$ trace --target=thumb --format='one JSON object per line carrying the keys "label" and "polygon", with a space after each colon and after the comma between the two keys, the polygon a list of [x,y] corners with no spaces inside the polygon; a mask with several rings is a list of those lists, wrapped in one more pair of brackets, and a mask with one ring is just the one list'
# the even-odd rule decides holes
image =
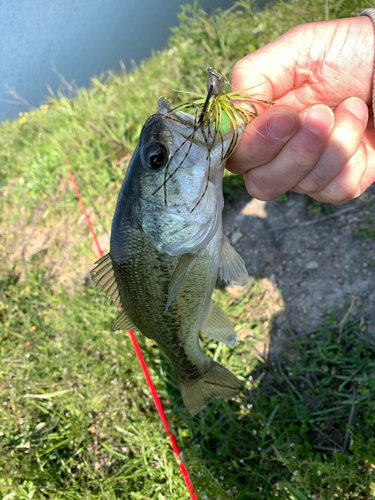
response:
{"label": "thumb", "polygon": [[[257,99],[272,101],[275,99],[274,95],[274,91],[271,80],[263,71],[264,67],[260,68],[257,64],[257,56],[255,52],[238,61],[233,68],[231,79],[231,87],[232,92],[246,90],[246,93]],[[257,111],[260,111],[259,106]]]}

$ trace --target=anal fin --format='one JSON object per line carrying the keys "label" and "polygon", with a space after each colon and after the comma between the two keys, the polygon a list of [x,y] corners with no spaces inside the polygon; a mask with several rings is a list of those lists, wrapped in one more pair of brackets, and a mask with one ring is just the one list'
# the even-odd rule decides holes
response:
{"label": "anal fin", "polygon": [[181,289],[183,284],[195,263],[197,259],[198,254],[187,253],[182,255],[177,266],[174,271],[169,287],[166,307],[164,312],[167,312],[171,303]]}
{"label": "anal fin", "polygon": [[228,239],[224,234],[220,252],[220,260],[219,273],[222,280],[228,284],[230,283],[235,285],[244,286],[248,284],[249,278],[245,264],[242,258],[230,244]]}
{"label": "anal fin", "polygon": [[202,332],[209,337],[215,340],[219,341],[228,345],[232,347],[237,344],[237,334],[231,322],[222,310],[215,306],[214,301],[211,301],[210,308],[203,327]]}
{"label": "anal fin", "polygon": [[112,330],[134,330],[135,328],[132,322],[128,317],[124,309],[122,309],[118,315],[116,320],[112,327]]}

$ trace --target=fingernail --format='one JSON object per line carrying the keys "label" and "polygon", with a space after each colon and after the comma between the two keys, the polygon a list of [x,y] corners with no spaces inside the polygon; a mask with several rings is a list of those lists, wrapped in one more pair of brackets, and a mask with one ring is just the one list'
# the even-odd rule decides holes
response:
{"label": "fingernail", "polygon": [[356,116],[363,121],[366,117],[367,119],[368,112],[368,108],[366,104],[360,99],[355,97],[353,97],[346,100],[345,105],[346,109]]}
{"label": "fingernail", "polygon": [[281,139],[287,137],[296,127],[296,122],[293,116],[289,114],[282,112],[276,112],[271,115],[267,123],[267,128],[269,133],[277,139]]}
{"label": "fingernail", "polygon": [[308,129],[317,135],[323,136],[327,134],[333,126],[334,120],[334,116],[332,110],[326,106],[317,104],[313,106],[304,117],[304,120],[306,124]]}

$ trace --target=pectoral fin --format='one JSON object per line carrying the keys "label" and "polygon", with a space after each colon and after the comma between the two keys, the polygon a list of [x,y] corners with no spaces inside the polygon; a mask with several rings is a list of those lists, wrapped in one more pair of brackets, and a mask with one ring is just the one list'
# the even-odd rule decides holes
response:
{"label": "pectoral fin", "polygon": [[229,284],[229,283],[241,286],[247,285],[249,281],[249,277],[243,260],[241,257],[230,244],[228,239],[224,234],[220,252],[220,258],[219,273],[221,278],[225,283]]}
{"label": "pectoral fin", "polygon": [[121,302],[117,285],[115,277],[112,259],[109,253],[102,258],[95,262],[95,266],[91,273],[91,274],[96,286],[100,285],[103,292],[110,298],[114,300],[121,306]]}
{"label": "pectoral fin", "polygon": [[195,263],[199,254],[192,254],[188,253],[182,255],[176,268],[174,272],[170,282],[169,289],[165,311],[167,312],[171,303],[181,289],[187,277]]}
{"label": "pectoral fin", "polygon": [[202,332],[206,335],[213,339],[224,343],[232,347],[237,344],[237,335],[235,330],[230,320],[226,316],[222,310],[215,306],[213,300],[210,305],[210,308],[203,327]]}

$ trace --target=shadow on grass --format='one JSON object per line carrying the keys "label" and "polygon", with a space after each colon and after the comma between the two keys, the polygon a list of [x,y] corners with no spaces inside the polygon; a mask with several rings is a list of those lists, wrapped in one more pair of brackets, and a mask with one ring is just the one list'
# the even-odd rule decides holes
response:
{"label": "shadow on grass", "polygon": [[[350,315],[345,318],[337,318],[333,312],[326,320],[326,324],[301,340],[291,329],[287,333],[291,337],[285,350],[276,358],[269,357],[248,372],[241,361],[247,354],[246,342],[241,342],[233,354],[226,348],[205,340],[204,351],[248,382],[249,391],[236,401],[225,402],[215,401],[193,418],[187,415],[168,360],[162,356],[160,373],[165,385],[170,403],[168,409],[170,414],[178,417],[178,427],[187,429],[179,438],[188,464],[202,464],[193,466],[193,481],[200,492],[210,498],[232,498],[247,499],[276,498],[295,499],[314,498],[327,499],[337,497],[345,499],[358,498],[369,499],[374,495],[375,457],[375,339],[367,337],[363,330],[363,319]],[[212,480],[207,486],[207,478],[210,474]]]}

